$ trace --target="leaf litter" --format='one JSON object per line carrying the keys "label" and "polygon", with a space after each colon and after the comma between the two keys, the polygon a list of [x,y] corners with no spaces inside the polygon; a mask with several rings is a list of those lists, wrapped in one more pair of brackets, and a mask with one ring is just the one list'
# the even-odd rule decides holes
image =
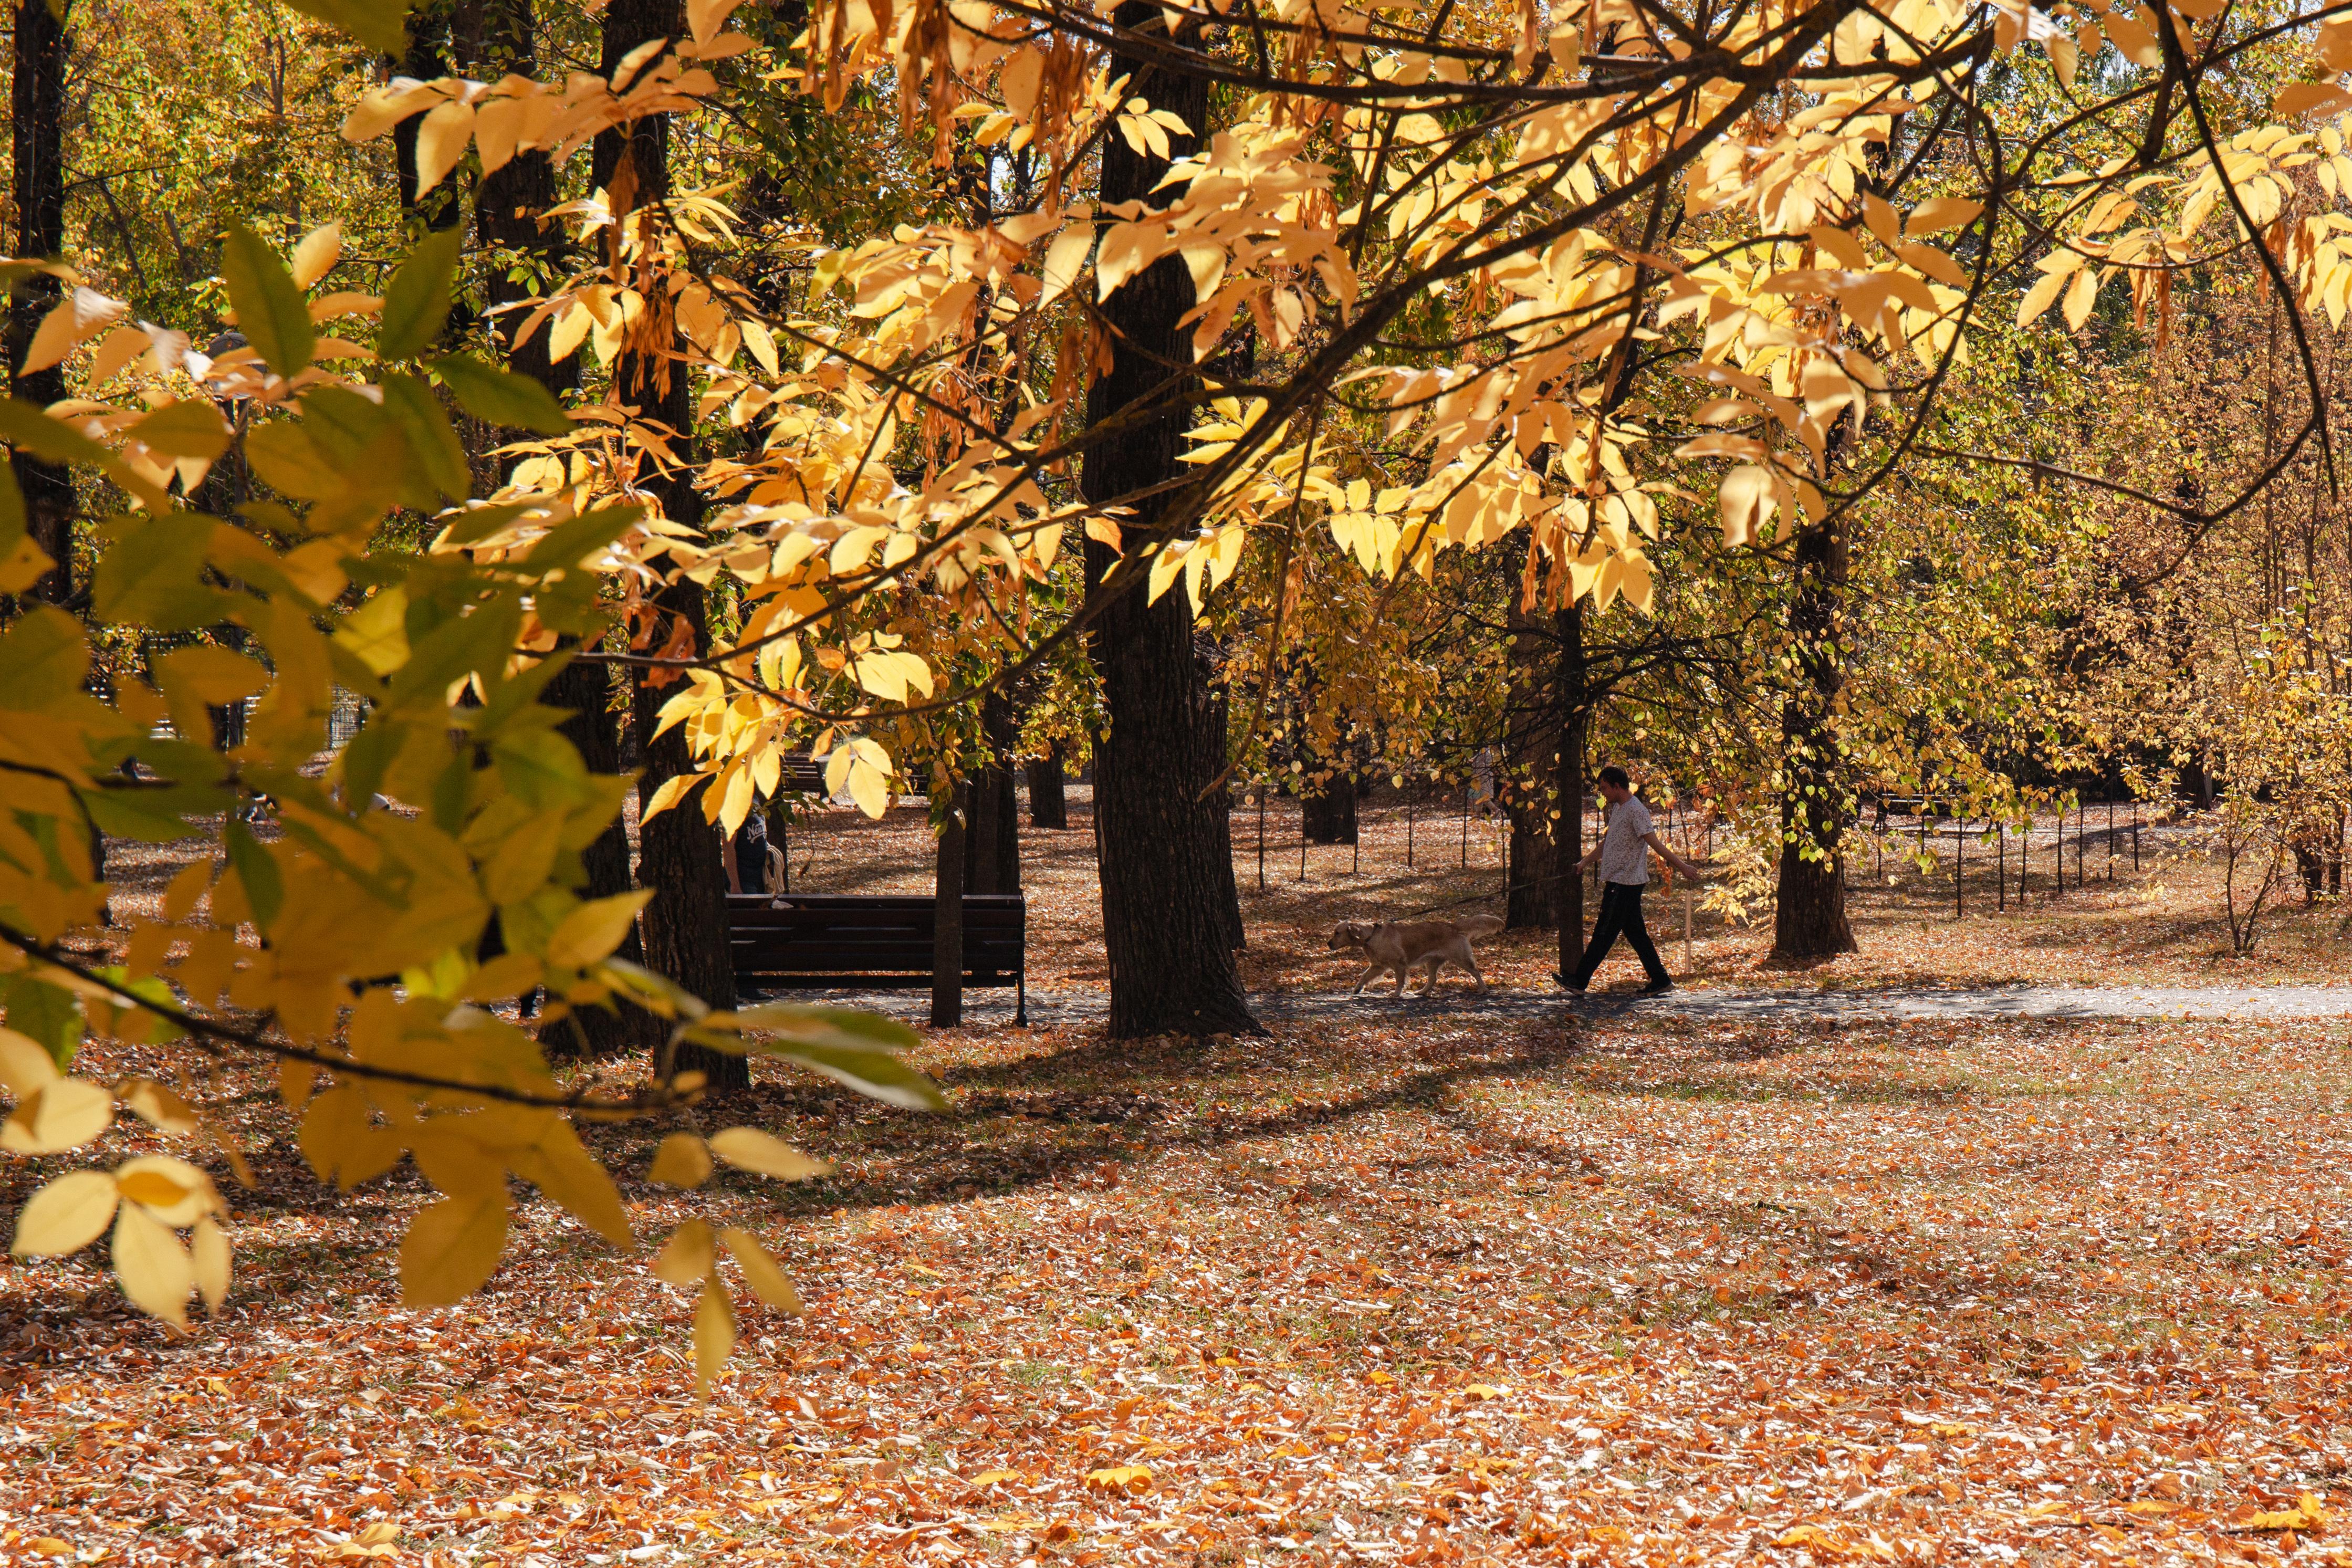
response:
{"label": "leaf litter", "polygon": [[[1190,1046],[1010,1030],[941,1033],[922,1053],[955,1109],[924,1119],[763,1070],[747,1116],[834,1166],[789,1191],[721,1170],[722,1216],[764,1241],[800,1285],[803,1317],[741,1301],[743,1349],[708,1403],[693,1397],[696,1291],[658,1283],[541,1201],[518,1207],[515,1250],[481,1295],[450,1310],[402,1311],[391,1273],[394,1219],[429,1194],[403,1172],[339,1197],[316,1188],[260,1076],[215,1079],[260,1185],[228,1194],[242,1282],[226,1315],[179,1335],[123,1308],[92,1253],[0,1272],[0,1559],[121,1562],[707,1563],[2205,1562],[2333,1559],[2346,1490],[2345,1110],[2341,1027],[2053,1023],[1730,1026],[1654,1018],[1575,1030],[1450,1026],[1443,1016]],[[642,1178],[625,1189],[638,1236],[657,1238],[688,1210]],[[600,1129],[631,1173],[646,1172],[667,1126]],[[0,1203],[20,1204],[43,1163],[26,1162]]]}

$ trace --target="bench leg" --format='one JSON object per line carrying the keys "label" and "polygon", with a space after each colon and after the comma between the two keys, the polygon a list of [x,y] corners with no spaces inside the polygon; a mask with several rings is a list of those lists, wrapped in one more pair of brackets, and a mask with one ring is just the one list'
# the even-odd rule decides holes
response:
{"label": "bench leg", "polygon": [[1016,979],[1016,1026],[1026,1027],[1025,997],[1025,968]]}

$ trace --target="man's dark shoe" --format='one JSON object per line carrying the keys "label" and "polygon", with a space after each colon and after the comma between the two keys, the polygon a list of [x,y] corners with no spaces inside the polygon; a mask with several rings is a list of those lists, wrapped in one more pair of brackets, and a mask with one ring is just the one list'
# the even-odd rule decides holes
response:
{"label": "man's dark shoe", "polygon": [[1662,980],[1647,984],[1642,988],[1638,994],[1645,996],[1657,996],[1672,994],[1677,989],[1671,980]]}
{"label": "man's dark shoe", "polygon": [[1555,971],[1554,977],[1556,983],[1570,992],[1581,994],[1587,991],[1587,986],[1570,978],[1560,972]]}

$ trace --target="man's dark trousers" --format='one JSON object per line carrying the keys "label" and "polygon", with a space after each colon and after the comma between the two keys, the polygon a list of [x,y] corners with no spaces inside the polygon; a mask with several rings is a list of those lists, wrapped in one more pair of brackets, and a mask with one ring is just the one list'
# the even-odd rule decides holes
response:
{"label": "man's dark trousers", "polygon": [[1586,987],[1621,932],[1643,964],[1647,980],[1654,985],[1671,983],[1646,930],[1642,907],[1642,884],[1604,883],[1599,913],[1588,947],[1572,979],[1572,987],[1580,990]]}

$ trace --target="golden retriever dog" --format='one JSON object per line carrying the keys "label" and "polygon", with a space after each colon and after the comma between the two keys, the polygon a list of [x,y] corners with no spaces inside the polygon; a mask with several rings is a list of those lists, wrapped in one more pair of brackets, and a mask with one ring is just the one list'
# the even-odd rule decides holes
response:
{"label": "golden retriever dog", "polygon": [[1503,930],[1504,921],[1490,915],[1477,915],[1456,921],[1434,920],[1370,924],[1351,922],[1339,925],[1330,937],[1329,951],[1360,953],[1370,964],[1350,994],[1360,994],[1366,984],[1383,973],[1393,971],[1397,977],[1392,997],[1402,998],[1412,970],[1426,963],[1427,980],[1422,996],[1433,994],[1439,970],[1448,962],[1471,973],[1481,994],[1487,986],[1472,952],[1471,940]]}

